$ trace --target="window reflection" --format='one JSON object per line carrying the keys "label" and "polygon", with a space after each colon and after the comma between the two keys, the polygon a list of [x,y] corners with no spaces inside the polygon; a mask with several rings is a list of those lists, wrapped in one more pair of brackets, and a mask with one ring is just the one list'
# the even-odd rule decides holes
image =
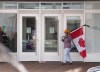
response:
{"label": "window reflection", "polygon": [[56,17],[45,17],[45,38],[46,36],[45,41],[45,52],[57,52],[58,42],[57,43],[58,38],[57,40],[58,30],[58,18]]}
{"label": "window reflection", "polygon": [[63,4],[59,3],[41,3],[41,9],[61,9],[61,5]]}
{"label": "window reflection", "polygon": [[80,2],[81,3],[74,2],[76,3],[70,2],[66,3],[63,3],[63,9],[83,9],[84,7],[84,3]]}
{"label": "window reflection", "polygon": [[19,3],[18,6],[19,9],[39,9],[39,3]]}
{"label": "window reflection", "polygon": [[23,40],[21,41],[23,41],[22,45],[24,46],[22,46],[23,50],[21,51],[26,52],[35,52],[36,42],[36,38],[35,40],[36,36],[36,29],[35,24],[36,22],[35,17],[23,17],[23,26],[22,30],[23,28],[22,32],[23,30],[23,35],[22,36]]}
{"label": "window reflection", "polygon": [[13,52],[17,52],[17,14],[12,13],[8,14],[10,13],[0,13],[0,23],[1,21],[0,25],[2,29],[2,31],[6,34],[2,36],[4,37],[2,38],[3,40],[2,41],[5,46],[7,46],[7,48],[8,48]]}
{"label": "window reflection", "polygon": [[4,8],[3,7],[3,2],[0,2],[0,9]]}
{"label": "window reflection", "polygon": [[99,45],[100,41],[100,37],[99,39],[100,33],[100,13],[86,13],[85,17],[86,25],[87,23],[90,27],[91,25],[91,29],[87,27],[85,29],[86,34],[85,32],[86,43],[86,47],[87,53],[100,53],[100,48],[97,47],[100,47],[100,43]]}
{"label": "window reflection", "polygon": [[100,2],[94,2],[96,1],[92,2],[86,2],[85,5],[85,9],[100,9]]}
{"label": "window reflection", "polygon": [[17,2],[5,2],[4,4],[4,8],[7,9],[17,9]]}

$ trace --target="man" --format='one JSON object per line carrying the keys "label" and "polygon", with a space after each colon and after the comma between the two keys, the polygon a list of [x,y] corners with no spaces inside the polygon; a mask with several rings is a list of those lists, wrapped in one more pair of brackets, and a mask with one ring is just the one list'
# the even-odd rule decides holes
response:
{"label": "man", "polygon": [[65,65],[67,60],[67,58],[69,58],[69,62],[71,62],[68,64],[72,64],[72,60],[69,52],[70,52],[71,48],[71,38],[69,34],[70,32],[70,30],[66,29],[64,30],[65,36],[63,36],[62,40],[64,43],[64,54],[63,65]]}

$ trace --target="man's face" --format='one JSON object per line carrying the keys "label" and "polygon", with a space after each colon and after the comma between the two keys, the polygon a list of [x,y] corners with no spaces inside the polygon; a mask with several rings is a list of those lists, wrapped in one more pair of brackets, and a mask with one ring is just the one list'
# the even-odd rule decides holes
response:
{"label": "man's face", "polygon": [[65,33],[65,36],[69,35],[67,34],[69,33]]}

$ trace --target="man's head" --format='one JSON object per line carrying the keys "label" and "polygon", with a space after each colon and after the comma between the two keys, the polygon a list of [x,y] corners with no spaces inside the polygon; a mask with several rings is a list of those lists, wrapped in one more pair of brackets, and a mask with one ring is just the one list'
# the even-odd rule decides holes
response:
{"label": "man's head", "polygon": [[64,32],[64,33],[69,34],[70,32],[70,30],[69,29],[65,29]]}

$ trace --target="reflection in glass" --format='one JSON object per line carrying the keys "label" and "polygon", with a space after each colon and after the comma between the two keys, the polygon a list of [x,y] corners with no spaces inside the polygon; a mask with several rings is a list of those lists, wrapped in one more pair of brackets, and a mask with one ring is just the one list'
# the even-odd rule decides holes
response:
{"label": "reflection in glass", "polygon": [[58,42],[58,37],[57,39],[58,33],[58,22],[59,24],[58,19],[55,15],[55,17],[51,16],[52,17],[45,17],[45,52],[57,52]]}
{"label": "reflection in glass", "polygon": [[97,47],[100,47],[100,36],[99,38],[100,34],[100,13],[86,13],[85,18],[86,24],[88,24],[91,28],[91,29],[87,27],[85,29],[86,34],[85,32],[86,43],[86,47],[87,53],[100,53],[100,48]]}
{"label": "reflection in glass", "polygon": [[[78,28],[79,26],[80,28],[80,22],[81,24],[80,17],[78,16],[70,16],[68,17],[69,16],[66,17],[67,21],[67,26],[66,24],[67,28],[68,29],[72,31]],[[76,46],[72,43],[72,47],[73,46],[71,50],[73,52],[77,52]]]}
{"label": "reflection in glass", "polygon": [[60,3],[41,3],[41,8],[44,9],[61,9],[61,5],[63,4]]}
{"label": "reflection in glass", "polygon": [[19,9],[39,9],[39,3],[19,3],[18,6]]}
{"label": "reflection in glass", "polygon": [[84,3],[80,3],[74,2],[76,3],[70,2],[66,3],[63,3],[63,9],[83,9],[84,7]]}
{"label": "reflection in glass", "polygon": [[0,2],[0,9],[4,8],[3,7],[3,2]]}
{"label": "reflection in glass", "polygon": [[93,2],[86,2],[85,5],[85,9],[100,9],[100,2],[93,1],[95,2],[91,1]]}
{"label": "reflection in glass", "polygon": [[2,29],[2,30],[5,34],[4,36],[3,34],[2,42],[6,47],[7,45],[7,49],[8,48],[13,52],[17,52],[17,14],[11,13],[0,13],[0,26]]}
{"label": "reflection in glass", "polygon": [[23,28],[22,33],[23,31],[22,40],[23,38],[22,42],[22,49],[23,47],[22,51],[25,52],[35,52],[36,44],[36,38],[35,40],[36,36],[36,21],[35,17],[24,17],[22,18],[23,20],[22,24],[23,22],[22,26],[23,26],[22,30]]}
{"label": "reflection in glass", "polygon": [[5,2],[4,7],[6,9],[17,9],[17,2]]}

